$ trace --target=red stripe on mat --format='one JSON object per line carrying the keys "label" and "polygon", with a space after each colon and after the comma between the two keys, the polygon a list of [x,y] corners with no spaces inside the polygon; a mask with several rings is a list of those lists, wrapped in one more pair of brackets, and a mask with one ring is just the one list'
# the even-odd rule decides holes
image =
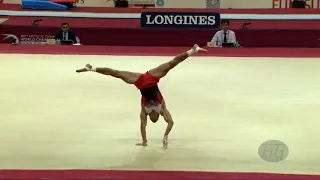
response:
{"label": "red stripe on mat", "polygon": [[210,172],[168,171],[137,171],[107,170],[0,170],[0,180],[23,180],[21,179],[36,180],[52,179],[57,180],[93,180],[134,180],[141,180],[145,179],[152,180],[156,179],[159,180],[216,180],[237,179],[256,180],[258,179],[263,180],[270,179],[277,180],[275,179],[288,180],[319,180],[320,176],[314,175],[304,175],[282,174],[260,173],[242,173],[220,172]]}
{"label": "red stripe on mat", "polygon": [[[30,54],[67,54],[90,55],[117,55],[140,56],[174,56],[191,48],[189,47],[153,47],[121,46],[84,46],[66,46],[44,45],[20,45],[0,44],[0,53]],[[208,48],[209,52],[201,54],[196,54],[196,56],[209,56],[232,57],[277,57],[316,58],[320,58],[320,52],[318,48]]]}

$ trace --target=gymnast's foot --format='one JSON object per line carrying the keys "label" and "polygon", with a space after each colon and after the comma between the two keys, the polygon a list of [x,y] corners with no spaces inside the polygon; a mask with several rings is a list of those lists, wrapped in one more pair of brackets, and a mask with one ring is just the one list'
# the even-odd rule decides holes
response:
{"label": "gymnast's foot", "polygon": [[87,65],[83,68],[76,70],[76,72],[81,73],[79,72],[84,72],[91,71],[92,70],[92,66],[89,64],[85,64]]}
{"label": "gymnast's foot", "polygon": [[137,143],[136,146],[147,146],[147,142],[143,142],[141,143]]}
{"label": "gymnast's foot", "polygon": [[195,52],[206,52],[209,51],[205,49],[200,47],[196,44],[195,44],[192,49],[194,49]]}

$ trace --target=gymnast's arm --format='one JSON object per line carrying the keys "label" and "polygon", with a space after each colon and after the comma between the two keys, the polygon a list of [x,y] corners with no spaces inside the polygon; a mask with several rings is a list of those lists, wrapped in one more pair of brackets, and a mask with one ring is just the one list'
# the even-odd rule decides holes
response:
{"label": "gymnast's arm", "polygon": [[147,122],[147,114],[143,108],[143,105],[141,105],[141,109],[140,118],[141,121],[140,128],[142,139],[142,143],[138,143],[137,145],[147,146],[146,130]]}

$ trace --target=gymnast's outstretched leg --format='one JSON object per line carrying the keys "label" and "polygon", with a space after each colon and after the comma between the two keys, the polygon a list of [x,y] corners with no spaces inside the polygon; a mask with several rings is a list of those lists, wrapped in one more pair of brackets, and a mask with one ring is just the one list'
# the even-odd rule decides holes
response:
{"label": "gymnast's outstretched leg", "polygon": [[134,84],[140,76],[142,74],[133,72],[125,71],[121,71],[105,67],[94,67],[89,64],[87,64],[84,68],[76,70],[76,72],[81,73],[79,72],[84,72],[93,71],[102,74],[111,76],[117,78],[121,79],[125,82],[129,84]]}
{"label": "gymnast's outstretched leg", "polygon": [[151,75],[156,77],[161,78],[165,76],[168,72],[180,63],[182,62],[190,56],[195,53],[202,52],[207,52],[207,50],[203,48],[200,48],[196,43],[189,51],[182,53],[178,55],[172,60],[157,67],[148,71]]}

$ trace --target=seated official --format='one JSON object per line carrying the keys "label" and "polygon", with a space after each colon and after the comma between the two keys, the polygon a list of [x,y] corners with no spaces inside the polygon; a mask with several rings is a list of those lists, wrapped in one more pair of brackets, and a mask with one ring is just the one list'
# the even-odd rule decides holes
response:
{"label": "seated official", "polygon": [[65,43],[72,41],[71,45],[72,44],[78,43],[77,40],[77,38],[75,34],[71,31],[70,32],[70,27],[68,23],[62,23],[61,28],[61,29],[56,35],[54,38],[56,41],[59,40],[60,40],[63,45],[63,42],[67,42]]}
{"label": "seated official", "polygon": [[216,32],[210,43],[208,43],[208,46],[211,47],[218,47],[229,46],[233,46],[231,45],[237,43],[235,33],[231,30],[229,30],[230,21],[226,20],[222,20],[221,24],[222,28],[223,29],[217,32]]}

